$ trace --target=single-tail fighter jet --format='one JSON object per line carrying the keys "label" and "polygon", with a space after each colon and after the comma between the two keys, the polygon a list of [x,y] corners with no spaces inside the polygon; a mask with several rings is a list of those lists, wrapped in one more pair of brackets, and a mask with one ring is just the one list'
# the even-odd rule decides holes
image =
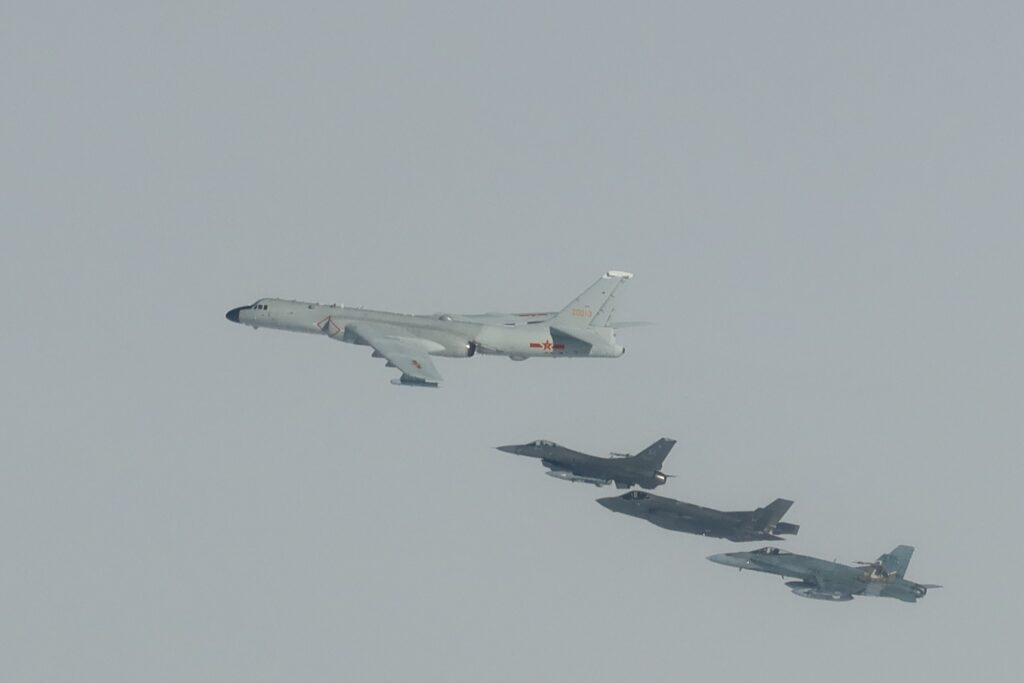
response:
{"label": "single-tail fighter jet", "polygon": [[941,587],[933,584],[920,584],[906,580],[904,576],[914,550],[911,546],[899,545],[892,552],[881,555],[874,563],[859,562],[852,566],[784,551],[777,547],[768,547],[749,552],[739,552],[711,555],[708,559],[719,564],[800,579],[785,583],[795,594],[807,598],[831,601],[849,601],[856,595],[891,597],[907,602],[915,602],[926,594],[928,589]]}
{"label": "single-tail fighter jet", "polygon": [[591,357],[614,358],[624,355],[626,349],[616,341],[615,329],[638,324],[612,322],[618,289],[633,275],[622,271],[609,271],[561,311],[541,313],[461,315],[450,314],[410,315],[341,306],[268,298],[227,311],[226,319],[245,325],[320,335],[338,341],[372,347],[374,357],[385,358],[387,366],[397,368],[402,374],[393,384],[410,386],[437,387],[442,378],[432,362],[432,356],[471,357],[477,353],[504,356],[517,360],[539,357]]}
{"label": "single-tail fighter jet", "polygon": [[596,457],[569,449],[550,441],[538,440],[522,445],[499,446],[500,451],[541,459],[543,465],[549,469],[548,475],[562,480],[589,483],[599,487],[614,483],[619,489],[638,485],[646,489],[652,489],[665,483],[669,476],[660,471],[662,464],[676,442],[672,439],[662,438],[636,455],[614,454],[609,458]]}
{"label": "single-tail fighter jet", "polygon": [[799,525],[779,521],[794,502],[779,498],[766,506],[752,511],[728,512],[707,508],[641,491],[634,490],[617,497],[599,498],[597,502],[610,510],[641,518],[665,529],[726,539],[736,542],[763,540],[783,540],[780,534],[797,534]]}

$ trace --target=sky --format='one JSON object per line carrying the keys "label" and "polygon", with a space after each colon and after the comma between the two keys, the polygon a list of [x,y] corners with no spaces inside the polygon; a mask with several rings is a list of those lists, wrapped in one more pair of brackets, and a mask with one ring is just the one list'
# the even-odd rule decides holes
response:
{"label": "sky", "polygon": [[[618,681],[635,678],[803,681],[1018,679],[1021,600],[1022,305],[1022,11],[1019,3],[521,3],[10,2],[0,5],[0,282],[6,295],[0,322],[0,675],[11,682],[238,680]],[[438,359],[441,390],[401,389],[365,348],[227,323],[226,310],[268,296],[418,313],[558,310],[609,268],[635,272],[619,300],[618,319],[654,323],[618,333],[629,352],[620,359]],[[902,543],[917,547],[907,578],[944,585],[916,604],[867,598],[837,605],[797,598],[774,576],[735,572],[704,557],[758,546],[668,532],[595,504],[608,490],[546,478],[539,463],[492,449],[544,437],[592,454],[639,450],[663,435],[679,440],[663,469],[676,476],[657,493],[721,509],[751,509],[780,496],[797,501],[785,519],[802,527],[784,548],[840,561],[870,560]]]}

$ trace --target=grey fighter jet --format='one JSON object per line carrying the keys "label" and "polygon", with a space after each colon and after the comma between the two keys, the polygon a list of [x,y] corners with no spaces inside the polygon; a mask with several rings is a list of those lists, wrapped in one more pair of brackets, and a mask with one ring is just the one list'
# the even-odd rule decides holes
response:
{"label": "grey fighter jet", "polygon": [[616,341],[615,329],[637,324],[612,322],[618,289],[633,275],[622,271],[609,271],[561,311],[543,313],[460,315],[451,314],[411,315],[332,305],[269,298],[227,311],[226,318],[230,321],[258,328],[262,327],[324,336],[334,340],[372,347],[374,357],[385,359],[387,365],[401,371],[401,377],[391,382],[397,385],[437,387],[442,378],[432,362],[432,356],[471,357],[477,353],[506,356],[516,361],[536,357],[591,357],[614,358],[625,354],[625,348]]}
{"label": "grey fighter jet", "polygon": [[662,464],[676,442],[672,439],[662,438],[636,455],[614,454],[609,458],[596,457],[569,449],[550,441],[540,440],[521,445],[499,446],[498,450],[524,456],[539,458],[549,470],[546,474],[559,479],[589,483],[599,487],[614,483],[619,489],[637,485],[650,490],[665,483],[669,476],[660,471]]}
{"label": "grey fighter jet", "polygon": [[800,579],[785,583],[795,594],[807,598],[831,601],[849,601],[856,595],[891,597],[907,602],[915,602],[926,594],[928,589],[941,587],[933,584],[920,584],[906,580],[904,576],[914,550],[911,546],[901,545],[870,563],[862,562],[852,566],[787,552],[777,547],[768,547],[749,552],[739,552],[711,555],[708,559],[719,564]]}
{"label": "grey fighter jet", "polygon": [[751,511],[727,512],[707,508],[641,491],[634,490],[617,497],[600,498],[597,502],[610,510],[644,519],[662,528],[688,533],[727,539],[736,542],[760,540],[783,540],[779,534],[796,534],[800,526],[779,521],[793,504],[791,500],[777,499],[765,507]]}

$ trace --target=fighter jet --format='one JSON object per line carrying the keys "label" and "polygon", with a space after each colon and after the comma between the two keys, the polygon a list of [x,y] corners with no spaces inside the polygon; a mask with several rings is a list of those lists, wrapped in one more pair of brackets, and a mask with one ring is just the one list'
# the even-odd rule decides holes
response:
{"label": "fighter jet", "polygon": [[608,272],[559,312],[540,313],[461,315],[447,314],[411,315],[349,307],[270,298],[260,299],[250,305],[231,309],[225,316],[229,321],[245,325],[320,335],[338,341],[372,347],[374,357],[385,358],[387,366],[397,368],[402,374],[393,384],[406,386],[437,387],[442,378],[433,363],[431,356],[472,357],[477,353],[504,356],[519,361],[535,357],[591,357],[614,358],[624,355],[626,349],[617,343],[615,329],[638,324],[612,322],[618,290],[633,274],[613,270]]}
{"label": "fighter jet", "polygon": [[652,489],[665,483],[669,476],[660,471],[662,464],[676,442],[672,439],[662,438],[636,455],[612,454],[611,458],[596,457],[569,449],[550,441],[538,440],[522,445],[499,446],[500,451],[541,459],[543,465],[549,469],[548,475],[562,480],[589,483],[599,487],[614,483],[619,489],[638,485],[646,489]]}
{"label": "fighter jet", "polygon": [[707,508],[641,491],[634,490],[617,497],[600,498],[597,502],[613,511],[641,518],[665,529],[726,539],[736,542],[760,540],[783,540],[779,534],[797,534],[799,525],[779,522],[794,502],[789,500],[777,499],[765,507],[751,511],[727,512]]}
{"label": "fighter jet", "polygon": [[915,602],[926,594],[928,589],[941,587],[933,584],[918,584],[903,578],[915,548],[900,544],[892,552],[881,555],[874,563],[859,562],[852,566],[787,552],[777,547],[767,547],[749,552],[739,552],[711,555],[708,559],[719,564],[795,578],[800,580],[785,582],[794,594],[807,598],[831,601],[849,601],[856,595],[891,597],[907,602]]}

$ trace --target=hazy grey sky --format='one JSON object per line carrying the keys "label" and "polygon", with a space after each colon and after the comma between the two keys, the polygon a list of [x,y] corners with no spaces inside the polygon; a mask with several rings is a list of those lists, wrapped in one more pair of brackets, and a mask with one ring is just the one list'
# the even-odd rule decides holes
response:
{"label": "hazy grey sky", "polygon": [[[629,4],[49,3],[7,2],[0,9],[0,282],[3,286],[0,469],[0,679],[12,681],[440,680],[445,681],[799,680],[1017,680],[1020,672],[1022,421],[1022,12],[1019,3],[783,3]],[[414,312],[558,309],[610,267],[634,271],[619,317],[657,324],[620,333],[630,353],[615,361],[438,360],[448,384],[439,391],[398,389],[366,349],[228,324],[224,311],[267,295]],[[915,605],[873,598],[837,606],[796,598],[774,576],[740,574],[704,560],[710,553],[753,547],[671,533],[601,509],[597,489],[546,478],[538,464],[494,451],[494,445],[547,437],[590,452],[637,450],[663,435],[680,440],[665,469],[678,476],[658,492],[714,507],[746,509],[780,496],[796,500],[788,519],[803,526],[786,548],[848,561],[871,559],[903,542],[918,547],[908,577],[946,585]]]}

